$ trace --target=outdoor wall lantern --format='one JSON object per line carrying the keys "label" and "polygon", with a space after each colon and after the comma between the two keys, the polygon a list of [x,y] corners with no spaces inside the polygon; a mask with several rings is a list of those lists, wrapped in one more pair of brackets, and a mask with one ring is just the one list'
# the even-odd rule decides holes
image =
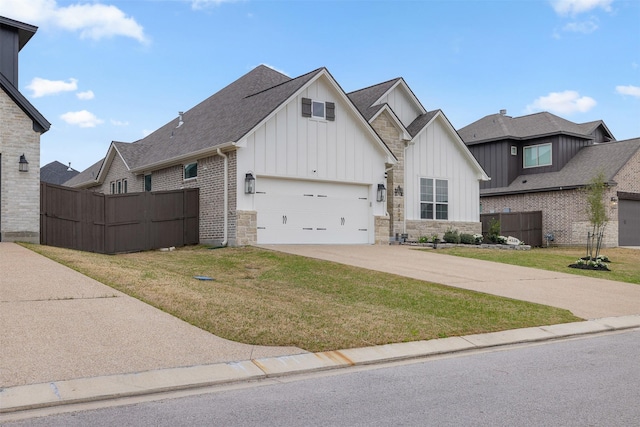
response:
{"label": "outdoor wall lantern", "polygon": [[245,194],[254,194],[255,192],[255,178],[251,172],[247,172],[245,176]]}
{"label": "outdoor wall lantern", "polygon": [[399,184],[398,187],[394,189],[394,192],[395,196],[403,196],[403,189]]}
{"label": "outdoor wall lantern", "polygon": [[28,161],[27,161],[25,156],[24,153],[20,156],[19,163],[19,171],[22,172],[28,172],[29,167],[28,166]]}
{"label": "outdoor wall lantern", "polygon": [[616,206],[618,202],[618,198],[614,196],[610,198],[611,202],[611,206],[614,207]]}
{"label": "outdoor wall lantern", "polygon": [[377,192],[377,196],[376,200],[379,202],[381,202],[385,201],[386,189],[384,185],[385,184],[378,184]]}

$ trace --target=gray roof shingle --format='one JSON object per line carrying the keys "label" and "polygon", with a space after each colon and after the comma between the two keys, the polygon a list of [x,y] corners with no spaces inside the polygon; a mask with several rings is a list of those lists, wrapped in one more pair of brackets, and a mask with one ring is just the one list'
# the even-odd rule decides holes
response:
{"label": "gray roof shingle", "polygon": [[97,177],[105,158],[103,158],[89,167],[62,184],[62,185],[66,186],[71,187],[84,184],[93,183]]}
{"label": "gray roof shingle", "polygon": [[391,80],[361,89],[346,94],[368,122],[384,105],[373,105],[379,98],[402,78],[396,78]]}
{"label": "gray roof shingle", "polygon": [[52,184],[61,185],[67,181],[80,173],[80,172],[65,165],[58,161],[53,161],[44,166],[40,167],[40,181]]}
{"label": "gray roof shingle", "polygon": [[591,133],[599,126],[605,124],[601,121],[597,121],[580,124],[569,121],[548,112],[541,112],[525,116],[513,117],[501,114],[495,114],[489,115],[458,130],[459,134],[467,145],[478,144],[503,139],[526,139],[561,133],[573,135],[587,139],[592,139]]}
{"label": "gray roof shingle", "polygon": [[482,196],[547,191],[581,187],[586,186],[592,180],[595,175],[601,171],[605,174],[605,179],[609,184],[614,184],[614,177],[620,170],[640,149],[640,138],[628,140],[591,145],[580,150],[560,171],[547,173],[520,175],[508,187],[485,189],[480,191]]}

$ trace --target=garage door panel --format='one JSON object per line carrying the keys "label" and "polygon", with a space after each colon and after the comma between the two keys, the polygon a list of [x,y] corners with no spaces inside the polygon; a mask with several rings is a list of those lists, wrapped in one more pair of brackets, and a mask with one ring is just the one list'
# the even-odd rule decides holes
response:
{"label": "garage door panel", "polygon": [[619,240],[618,244],[621,246],[640,246],[640,200],[619,200],[618,208]]}
{"label": "garage door panel", "polygon": [[370,205],[367,186],[359,185],[305,182],[262,178],[256,182],[262,183],[256,188],[255,203],[258,224],[258,243],[332,244],[337,243],[369,243],[369,227]]}

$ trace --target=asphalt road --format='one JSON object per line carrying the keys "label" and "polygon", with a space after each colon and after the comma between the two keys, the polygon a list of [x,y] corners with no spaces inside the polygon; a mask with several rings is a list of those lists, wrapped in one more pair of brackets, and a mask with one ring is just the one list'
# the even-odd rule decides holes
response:
{"label": "asphalt road", "polygon": [[9,426],[312,426],[383,426],[394,425],[417,426],[636,426],[640,424],[640,329],[625,332],[493,350],[393,365],[330,372],[309,378],[292,378],[248,385],[234,389],[215,390],[211,393],[51,416],[5,424]]}

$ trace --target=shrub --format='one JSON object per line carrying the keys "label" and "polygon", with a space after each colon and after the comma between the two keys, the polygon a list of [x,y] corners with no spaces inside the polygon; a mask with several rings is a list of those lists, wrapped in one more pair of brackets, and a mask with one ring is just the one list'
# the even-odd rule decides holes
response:
{"label": "shrub", "polygon": [[428,238],[425,236],[420,236],[418,239],[418,243],[426,243],[428,242]]}
{"label": "shrub", "polygon": [[488,233],[488,237],[489,241],[494,243],[498,243],[498,238],[500,235],[500,221],[499,221],[494,218],[494,219],[491,220]]}
{"label": "shrub", "polygon": [[474,235],[466,233],[461,233],[460,236],[460,243],[465,244],[476,244],[476,240],[474,237]]}
{"label": "shrub", "polygon": [[478,245],[482,243],[483,239],[483,235],[481,234],[474,234],[473,237],[475,241],[474,243]]}
{"label": "shrub", "polygon": [[457,244],[460,243],[460,236],[457,230],[450,228],[448,228],[445,232],[443,236],[443,240],[448,243],[453,243]]}

